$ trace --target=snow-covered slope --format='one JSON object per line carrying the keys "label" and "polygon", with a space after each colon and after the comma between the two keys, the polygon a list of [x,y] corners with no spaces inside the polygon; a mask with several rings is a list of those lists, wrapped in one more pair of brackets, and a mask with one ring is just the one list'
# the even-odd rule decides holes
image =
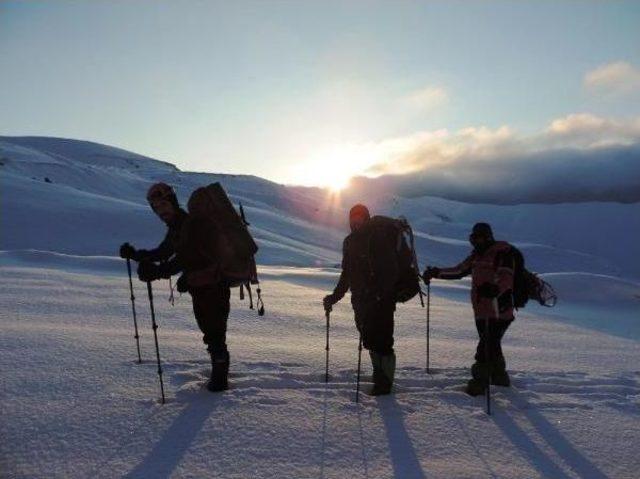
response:
{"label": "snow-covered slope", "polygon": [[341,241],[346,232],[346,210],[356,201],[366,202],[375,214],[405,215],[415,227],[420,264],[451,264],[463,258],[470,251],[466,239],[472,223],[482,220],[492,222],[498,237],[514,242],[522,248],[531,269],[542,272],[585,272],[640,278],[640,204],[592,203],[500,206],[467,204],[432,197],[401,198],[388,191],[371,198],[360,198],[346,191],[340,198],[321,189],[284,186],[252,176],[182,172],[172,165],[119,149],[84,141],[37,137],[0,137],[0,250],[43,250],[76,255],[114,255],[120,242],[130,241],[139,246],[153,246],[163,234],[163,225],[150,212],[145,202],[145,191],[152,182],[163,181],[173,184],[183,204],[195,187],[219,180],[230,194],[233,201],[243,203],[261,249],[257,260],[263,265],[332,266],[339,262]]}
{"label": "snow-covered slope", "polygon": [[[637,363],[640,352],[640,249],[638,205],[600,204],[498,206],[465,204],[430,197],[406,199],[384,191],[374,198],[334,197],[319,189],[283,186],[254,177],[181,172],[172,165],[102,145],[72,140],[0,137],[0,363],[0,477],[58,477],[395,478],[638,477],[640,374]],[[394,395],[353,401],[358,338],[348,301],[337,304],[331,316],[331,383],[324,384],[325,323],[320,300],[335,284],[339,259],[347,206],[356,201],[367,202],[376,213],[408,216],[415,228],[421,264],[451,264],[470,251],[466,238],[471,224],[482,219],[493,223],[498,236],[515,242],[525,252],[529,265],[554,285],[561,299],[553,311],[532,304],[520,312],[503,343],[514,387],[493,389],[493,416],[483,413],[484,400],[463,394],[477,340],[468,300],[469,282],[434,281],[431,288],[431,375],[425,374],[425,313],[416,300],[398,307],[394,334],[399,367]],[[143,362],[136,365],[129,288],[123,261],[115,256],[119,243],[129,240],[142,247],[156,244],[165,229],[144,204],[145,190],[159,179],[174,185],[183,203],[195,187],[220,180],[235,201],[243,202],[257,240],[266,316],[260,318],[233,295],[228,337],[231,354],[230,391],[213,395],[203,387],[210,365],[186,295],[170,306],[166,281],[154,283],[167,404],[159,405],[155,352],[145,288],[134,280]],[[371,372],[367,356],[363,357],[363,388],[370,388]]]}
{"label": "snow-covered slope", "polygon": [[[462,391],[475,348],[476,335],[464,287],[448,282],[436,282],[432,290],[431,331],[431,375],[425,374],[425,317],[417,301],[399,307],[396,317],[397,382],[394,396],[374,398],[361,394],[359,405],[354,402],[358,342],[350,307],[344,302],[337,305],[331,317],[330,384],[324,384],[324,318],[319,300],[336,280],[336,274],[296,268],[262,268],[267,316],[259,317],[233,296],[228,338],[231,354],[230,391],[212,395],[203,387],[209,372],[208,359],[193,317],[189,297],[179,297],[174,308],[166,301],[167,284],[155,283],[156,311],[167,403],[160,405],[154,344],[144,286],[135,282],[143,362],[137,365],[127,279],[120,276],[76,274],[50,269],[0,267],[0,367],[3,371],[0,403],[0,476],[20,478],[280,478],[284,479],[366,477],[385,479],[462,478],[637,478],[640,461],[637,452],[640,441],[640,373],[637,362],[640,351],[639,340],[600,332],[575,324],[548,317],[546,309],[531,307],[509,329],[503,345],[513,380],[513,388],[493,388],[493,416],[484,414],[484,398],[471,398]],[[363,391],[371,387],[371,369],[366,352],[363,358]],[[581,283],[562,291],[581,305]],[[615,298],[627,298],[623,288]],[[611,314],[605,323],[614,328]]]}

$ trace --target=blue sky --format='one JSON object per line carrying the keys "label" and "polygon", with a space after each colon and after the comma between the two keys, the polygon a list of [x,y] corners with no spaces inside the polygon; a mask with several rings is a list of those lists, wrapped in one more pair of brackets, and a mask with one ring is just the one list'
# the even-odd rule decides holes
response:
{"label": "blue sky", "polygon": [[[383,162],[385,172],[406,172],[406,157],[402,169],[394,166],[400,156],[433,135],[455,145],[466,127],[494,138],[504,128],[520,143],[551,142],[541,136],[553,121],[579,114],[624,126],[640,116],[640,2],[366,2],[362,1],[158,2],[4,2],[0,3],[0,134],[61,136],[99,141],[171,162],[187,170],[254,174],[281,182],[329,185],[353,174],[378,172]],[[622,140],[636,140],[632,133]]]}

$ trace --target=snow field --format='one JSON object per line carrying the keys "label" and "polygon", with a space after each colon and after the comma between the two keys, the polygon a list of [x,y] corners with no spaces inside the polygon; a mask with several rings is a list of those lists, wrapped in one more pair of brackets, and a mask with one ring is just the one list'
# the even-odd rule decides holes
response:
{"label": "snow field", "polygon": [[[153,283],[168,404],[161,405],[145,287],[136,281],[136,298],[144,363],[137,365],[125,264],[121,274],[80,274],[50,269],[2,266],[0,277],[0,366],[4,372],[1,392],[0,469],[5,477],[222,477],[226,478],[461,477],[635,477],[640,463],[635,451],[640,443],[640,397],[639,342],[603,332],[547,315],[543,308],[529,307],[508,332],[503,344],[514,382],[513,389],[494,388],[494,416],[488,417],[483,413],[484,398],[471,398],[462,393],[477,338],[463,284],[435,282],[432,288],[431,341],[432,376],[424,374],[424,312],[416,301],[398,308],[396,335],[398,374],[396,394],[382,399],[361,395],[359,405],[354,402],[357,337],[347,301],[337,306],[331,317],[331,383],[324,385],[324,317],[319,300],[336,280],[335,271],[273,267],[262,270],[266,316],[260,318],[234,295],[229,326],[232,389],[220,395],[203,389],[209,370],[208,358],[190,310],[189,296],[180,297],[173,308],[167,301],[167,282]],[[363,355],[363,390],[370,386],[370,366],[366,351]],[[579,305],[567,304],[563,312],[568,318]]]}

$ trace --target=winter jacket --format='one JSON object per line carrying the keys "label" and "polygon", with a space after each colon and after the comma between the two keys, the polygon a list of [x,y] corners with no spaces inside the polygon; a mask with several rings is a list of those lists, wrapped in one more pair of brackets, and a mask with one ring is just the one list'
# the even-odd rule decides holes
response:
{"label": "winter jacket", "polygon": [[218,284],[221,279],[220,266],[220,238],[216,224],[210,218],[189,216],[183,226],[180,240],[177,249],[177,257],[184,270],[189,289],[200,288]]}
{"label": "winter jacket", "polygon": [[162,278],[168,278],[184,270],[176,255],[177,248],[180,241],[181,232],[188,215],[183,209],[179,209],[173,222],[169,225],[165,237],[158,247],[150,250],[138,250],[134,259],[137,261],[143,261],[160,262],[159,271]]}
{"label": "winter jacket", "polygon": [[[514,271],[515,266],[513,256],[511,252],[511,245],[503,241],[496,241],[483,252],[475,251],[459,264],[450,268],[442,268],[436,277],[440,279],[459,279],[472,274],[471,300],[476,320],[485,319],[514,320],[513,300],[512,296]],[[485,283],[496,285],[498,290],[498,298],[490,298],[484,297],[479,294],[478,288]]]}
{"label": "winter jacket", "polygon": [[338,301],[345,295],[347,291],[351,290],[351,302],[355,305],[369,304],[381,301],[392,301],[395,305],[395,289],[399,274],[395,250],[397,238],[397,232],[392,229],[377,224],[374,217],[369,223],[347,236],[343,243],[342,273],[333,294],[334,303]]}

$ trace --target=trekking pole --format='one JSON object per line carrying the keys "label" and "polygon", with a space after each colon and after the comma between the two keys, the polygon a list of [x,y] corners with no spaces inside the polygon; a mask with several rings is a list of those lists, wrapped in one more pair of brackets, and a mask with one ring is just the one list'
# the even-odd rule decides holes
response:
{"label": "trekking pole", "polygon": [[360,378],[361,367],[362,345],[362,336],[361,333],[359,338],[358,353],[358,362],[357,371],[356,392],[356,403],[360,402],[359,401]]}
{"label": "trekking pole", "polygon": [[129,258],[126,259],[129,279],[130,291],[130,297],[132,305],[132,309],[134,328],[135,333],[134,336],[136,342],[138,358],[138,363],[142,363],[140,349],[138,328],[137,323],[137,318],[135,304],[135,298],[133,288],[132,280],[131,263]]}
{"label": "trekking pole", "polygon": [[326,324],[326,344],[325,348],[326,354],[325,378],[325,382],[328,383],[329,381],[329,349],[330,351],[329,343],[329,339],[330,317],[330,310],[325,310]]}
{"label": "trekking pole", "polygon": [[155,345],[157,358],[158,372],[160,384],[161,394],[161,401],[163,405],[165,403],[165,399],[163,382],[161,362],[160,358],[158,338],[157,333],[158,326],[155,319],[155,313],[154,308],[152,286],[150,281],[147,282],[147,287],[150,305],[150,309],[152,322],[152,326],[154,334]]}
{"label": "trekking pole", "polygon": [[427,288],[426,319],[426,370],[427,374],[430,374],[430,281],[427,284]]}
{"label": "trekking pole", "polygon": [[486,409],[487,415],[491,415],[491,363],[489,359],[489,353],[490,349],[489,342],[490,333],[489,320],[488,316],[485,320],[485,358],[487,362],[487,383],[485,391],[486,399]]}
{"label": "trekking pole", "polygon": [[[488,316],[485,320],[485,358],[487,365],[487,384],[485,392],[486,396],[486,411],[488,415],[491,415],[491,375],[492,363],[490,359],[490,324]],[[493,303],[494,311],[496,318],[496,322],[499,318],[499,312],[497,300],[496,298],[493,298],[492,303]]]}

